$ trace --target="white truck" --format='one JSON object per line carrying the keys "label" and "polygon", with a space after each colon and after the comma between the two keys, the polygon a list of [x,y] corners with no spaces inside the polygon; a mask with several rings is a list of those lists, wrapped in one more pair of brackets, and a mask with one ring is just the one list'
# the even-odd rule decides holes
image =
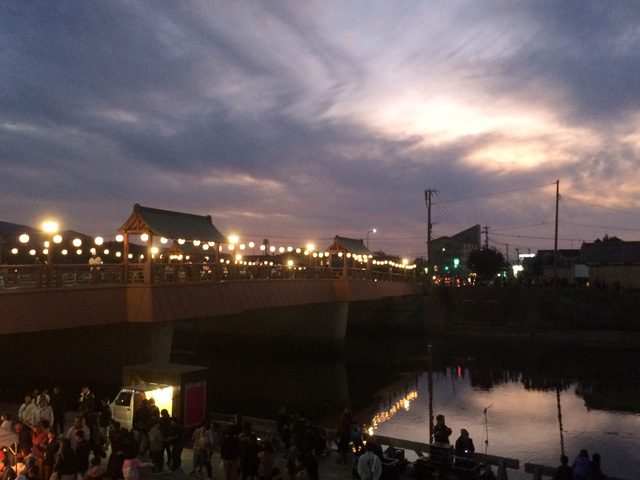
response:
{"label": "white truck", "polygon": [[134,413],[144,399],[154,398],[156,406],[161,410],[166,409],[171,417],[176,417],[186,427],[194,426],[206,418],[207,404],[209,393],[209,383],[210,368],[206,367],[162,362],[153,362],[145,364],[128,366],[123,368],[123,385],[128,385],[120,390],[111,405],[114,420],[120,422],[122,428],[130,429]]}
{"label": "white truck", "polygon": [[131,429],[134,412],[138,409],[141,404],[143,399],[149,399],[153,398],[160,411],[166,408],[170,415],[173,415],[173,387],[167,385],[152,383],[145,383],[143,384],[133,385],[122,388],[110,405],[113,416],[113,420],[119,422],[121,427],[126,430]]}

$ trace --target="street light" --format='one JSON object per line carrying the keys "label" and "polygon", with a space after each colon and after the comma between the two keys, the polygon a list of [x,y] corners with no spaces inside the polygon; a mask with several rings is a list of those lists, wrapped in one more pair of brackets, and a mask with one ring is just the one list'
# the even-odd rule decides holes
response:
{"label": "street light", "polygon": [[369,248],[369,234],[378,232],[376,228],[373,228],[373,229],[367,232],[366,239],[366,246],[368,250]]}
{"label": "street light", "polygon": [[57,236],[56,233],[58,229],[58,224],[54,221],[44,221],[43,224],[43,230],[47,233],[48,241],[44,243],[47,245],[46,253],[47,257],[46,280],[46,286],[49,287],[53,286],[52,282],[53,278],[52,270],[53,248],[53,237]]}
{"label": "street light", "polygon": [[44,221],[43,224],[43,230],[47,233],[50,240],[47,249],[47,262],[49,266],[52,264],[52,256],[53,244],[52,246],[53,235],[57,232],[58,226],[57,222],[51,221]]}
{"label": "street light", "polygon": [[43,230],[48,233],[53,233],[57,232],[58,225],[56,222],[52,221],[46,221],[44,222],[43,223]]}

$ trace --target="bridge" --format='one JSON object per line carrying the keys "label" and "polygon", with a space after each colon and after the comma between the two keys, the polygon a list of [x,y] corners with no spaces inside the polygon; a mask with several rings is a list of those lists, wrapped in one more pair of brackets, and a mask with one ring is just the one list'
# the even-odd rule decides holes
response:
{"label": "bridge", "polygon": [[201,318],[212,318],[266,309],[333,303],[367,301],[390,297],[418,295],[420,290],[412,276],[380,272],[367,272],[361,269],[346,270],[346,276],[337,276],[326,268],[269,266],[226,265],[218,278],[207,264],[171,265],[147,263],[128,265],[129,277],[124,277],[125,265],[103,265],[97,269],[88,265],[20,266],[6,266],[0,269],[0,277],[3,283],[0,292],[0,308],[3,334],[9,334],[84,326],[126,323],[159,323]]}
{"label": "bridge", "polygon": [[[412,298],[416,301],[421,290],[413,276],[354,269],[341,270],[339,275],[325,267],[305,267],[226,265],[217,273],[207,264],[177,265],[147,263],[143,264],[102,264],[99,270],[88,265],[57,265],[1,266],[0,273],[3,283],[0,292],[0,328],[8,346],[2,354],[8,358],[20,358],[21,338],[35,339],[40,354],[51,359],[59,357],[55,352],[81,350],[84,359],[89,351],[92,362],[74,365],[79,376],[87,368],[112,365],[114,378],[119,378],[121,366],[152,361],[169,361],[173,343],[174,325],[187,322],[198,337],[212,339],[254,337],[262,342],[273,341],[340,349],[344,340],[351,306],[369,302],[373,305],[386,299]],[[41,367],[56,371],[60,366],[46,364]],[[72,374],[68,365],[63,370]]]}
{"label": "bridge", "polygon": [[[174,325],[187,325],[198,339],[211,339],[257,337],[264,343],[283,341],[304,345],[340,348],[345,338],[348,317],[351,305],[418,296],[420,289],[410,268],[374,257],[361,240],[336,236],[326,249],[289,249],[279,256],[267,251],[253,258],[235,253],[233,240],[222,234],[212,223],[211,217],[144,207],[136,204],[131,215],[121,227],[111,248],[92,248],[93,257],[86,262],[90,250],[78,248],[83,241],[55,235],[57,225],[45,225],[46,264],[18,265],[0,265],[0,334],[17,338],[26,334],[31,338],[39,337],[45,346],[51,345],[52,357],[61,349],[78,349],[78,339],[85,354],[90,347],[91,357],[98,362],[113,362],[114,356],[128,358],[123,365],[153,361],[168,361],[172,350]],[[6,242],[11,251],[17,253],[28,248],[31,256],[39,252],[37,241],[21,234],[19,243]],[[130,240],[139,237],[146,244],[141,248]],[[96,247],[103,244],[95,238]],[[98,253],[107,257],[104,263]]]}

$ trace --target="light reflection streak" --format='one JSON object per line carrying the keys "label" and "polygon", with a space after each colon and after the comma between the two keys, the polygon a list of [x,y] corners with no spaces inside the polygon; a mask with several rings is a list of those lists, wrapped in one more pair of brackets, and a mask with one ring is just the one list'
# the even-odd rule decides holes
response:
{"label": "light reflection streak", "polygon": [[378,425],[391,419],[398,411],[402,409],[409,412],[411,401],[416,399],[418,396],[417,390],[413,390],[395,403],[387,410],[379,413],[374,416],[371,422],[371,425],[368,430],[369,435],[373,435],[374,430],[378,427]]}

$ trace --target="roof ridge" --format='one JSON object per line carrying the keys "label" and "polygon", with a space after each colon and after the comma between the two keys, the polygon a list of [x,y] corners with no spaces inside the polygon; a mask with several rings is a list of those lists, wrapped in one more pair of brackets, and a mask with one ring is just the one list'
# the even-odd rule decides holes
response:
{"label": "roof ridge", "polygon": [[211,221],[211,215],[200,215],[189,213],[170,210],[161,209],[150,207],[146,207],[139,204],[134,204],[134,212],[146,211],[150,212],[166,214],[172,215],[176,215],[201,219],[207,219]]}

